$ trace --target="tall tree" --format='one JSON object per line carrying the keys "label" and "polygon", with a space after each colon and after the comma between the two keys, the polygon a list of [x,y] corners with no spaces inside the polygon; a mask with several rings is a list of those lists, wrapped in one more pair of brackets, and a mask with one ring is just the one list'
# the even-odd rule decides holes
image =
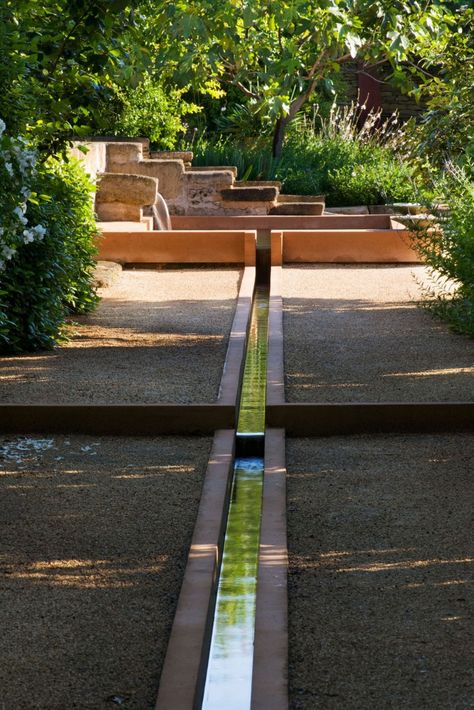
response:
{"label": "tall tree", "polygon": [[419,0],[377,0],[373,2],[361,0],[189,0],[176,0],[172,2],[155,3],[149,28],[155,44],[157,66],[160,71],[184,83],[191,81],[201,89],[215,91],[230,84],[236,86],[249,99],[256,112],[265,112],[274,122],[273,154],[277,157],[281,152],[286,127],[313,94],[320,82],[330,83],[343,64],[358,59],[368,67],[381,62],[391,62],[397,82],[409,82],[415,74],[421,74],[416,62],[417,47],[433,41],[454,22],[449,5],[442,0],[423,2]]}
{"label": "tall tree", "polygon": [[65,138],[88,130],[101,119],[96,110],[109,84],[119,77],[123,81],[130,77],[143,59],[139,35],[133,33],[137,25],[136,0],[3,0],[0,9],[0,57],[3,61],[0,67],[0,114],[7,122],[8,130],[27,133],[50,150],[61,146]]}

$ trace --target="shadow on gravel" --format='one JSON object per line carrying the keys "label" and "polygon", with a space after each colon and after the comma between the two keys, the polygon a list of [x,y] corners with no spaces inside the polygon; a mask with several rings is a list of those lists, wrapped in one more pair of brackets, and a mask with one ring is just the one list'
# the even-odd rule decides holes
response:
{"label": "shadow on gravel", "polygon": [[47,403],[183,403],[212,402],[216,400],[236,303],[235,299],[221,300],[178,300],[159,303],[152,301],[127,301],[112,299],[104,300],[95,314],[76,318],[71,330],[71,339],[68,344],[53,351],[0,358],[0,403]]}
{"label": "shadow on gravel", "polygon": [[111,696],[127,698],[125,707],[144,710],[153,708],[161,669],[177,601],[199,501],[202,478],[210,448],[209,440],[174,438],[124,438],[56,437],[49,439],[13,439],[0,441],[0,487],[3,504],[0,519],[0,581],[2,592],[0,650],[2,661],[0,672],[1,699],[5,707],[17,710],[114,707]]}
{"label": "shadow on gravel", "polygon": [[286,390],[287,400],[295,402],[368,401],[472,401],[474,393],[474,343],[463,336],[454,334],[445,325],[418,308],[415,303],[375,302],[368,300],[321,299],[298,299],[286,298],[284,304],[284,319]]}

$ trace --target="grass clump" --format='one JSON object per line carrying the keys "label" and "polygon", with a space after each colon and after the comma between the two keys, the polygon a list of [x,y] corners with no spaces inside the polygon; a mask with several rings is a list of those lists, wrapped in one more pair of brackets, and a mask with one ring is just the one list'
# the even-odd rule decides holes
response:
{"label": "grass clump", "polygon": [[433,189],[439,198],[430,202],[429,209],[434,218],[431,224],[412,228],[412,238],[413,244],[423,260],[430,268],[432,285],[424,291],[423,305],[436,315],[447,321],[455,331],[474,338],[474,164],[468,161],[462,166],[449,165],[446,171],[434,181]]}
{"label": "grass clump", "polygon": [[201,137],[193,147],[196,165],[234,165],[238,168],[240,180],[281,180],[283,193],[307,195],[325,194],[327,206],[347,206],[412,201],[414,194],[414,169],[401,155],[400,149],[404,134],[395,116],[383,122],[380,112],[369,113],[364,123],[360,122],[362,109],[352,105],[344,107],[333,106],[327,118],[323,119],[317,116],[311,121],[304,117],[292,123],[280,159],[272,158],[270,148],[263,138],[247,139],[241,143],[229,136]]}

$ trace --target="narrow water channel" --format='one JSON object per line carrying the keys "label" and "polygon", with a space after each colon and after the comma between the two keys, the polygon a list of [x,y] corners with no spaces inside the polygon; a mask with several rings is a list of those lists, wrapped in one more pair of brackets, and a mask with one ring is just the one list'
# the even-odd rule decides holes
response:
{"label": "narrow water channel", "polygon": [[251,700],[257,578],[264,465],[263,452],[265,421],[266,380],[268,336],[269,290],[267,286],[257,286],[254,297],[242,384],[236,446],[237,450],[222,560],[218,584],[210,650],[202,706],[203,710],[245,710],[250,707]]}

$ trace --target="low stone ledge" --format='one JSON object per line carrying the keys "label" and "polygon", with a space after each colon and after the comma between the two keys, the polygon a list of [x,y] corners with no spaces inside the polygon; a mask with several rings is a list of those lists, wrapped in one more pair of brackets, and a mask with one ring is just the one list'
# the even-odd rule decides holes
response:
{"label": "low stone ledge", "polygon": [[191,166],[187,168],[186,172],[191,173],[214,172],[221,172],[219,171],[231,172],[235,178],[237,175],[238,171],[237,167],[233,166],[221,166],[217,165],[215,166]]}
{"label": "low stone ledge", "polygon": [[278,189],[275,187],[236,187],[228,189],[221,190],[221,195],[225,201],[240,202],[274,202],[278,195]]}
{"label": "low stone ledge", "polygon": [[278,202],[278,204],[270,209],[270,214],[275,215],[310,215],[319,216],[323,214],[324,210],[324,202],[287,202],[289,203],[282,202]]}
{"label": "low stone ledge", "polygon": [[153,159],[181,160],[186,163],[191,163],[193,159],[193,151],[150,151],[150,158]]}
{"label": "low stone ledge", "polygon": [[122,266],[116,262],[110,261],[98,261],[94,270],[93,278],[95,287],[98,288],[108,288],[115,284],[120,278],[122,271]]}
{"label": "low stone ledge", "polygon": [[306,195],[280,194],[278,199],[278,203],[285,203],[285,204],[294,202],[301,203],[325,203],[325,195]]}
{"label": "low stone ledge", "polygon": [[281,189],[282,184],[281,181],[264,180],[264,181],[241,180],[235,183],[235,187],[243,188],[248,187],[275,187]]}

